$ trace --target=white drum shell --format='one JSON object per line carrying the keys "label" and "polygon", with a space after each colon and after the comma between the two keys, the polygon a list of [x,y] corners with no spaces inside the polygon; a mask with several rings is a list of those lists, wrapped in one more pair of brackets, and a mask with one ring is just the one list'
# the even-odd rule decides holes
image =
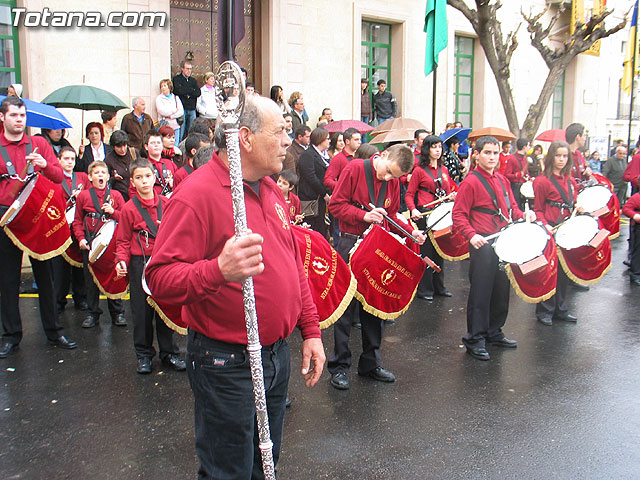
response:
{"label": "white drum shell", "polygon": [[588,215],[577,215],[560,224],[555,233],[554,237],[558,246],[566,250],[574,249],[588,244],[599,231],[599,226],[598,222],[595,218]]}
{"label": "white drum shell", "polygon": [[440,204],[431,212],[427,218],[426,226],[429,230],[433,227],[435,231],[444,229],[453,226],[452,213],[454,202],[450,201],[448,202],[444,202]]}
{"label": "white drum shell", "polygon": [[506,226],[493,244],[494,251],[500,260],[507,263],[523,264],[543,254],[549,240],[549,234],[544,226],[537,223],[519,222]]}
{"label": "white drum shell", "polygon": [[612,194],[611,190],[607,186],[599,184],[586,187],[578,193],[576,204],[577,207],[583,207],[584,211],[590,213],[598,210],[607,206]]}
{"label": "white drum shell", "polygon": [[[101,227],[92,242],[89,255],[91,263],[98,260],[106,250],[106,248],[114,238],[115,229],[117,224],[115,220],[107,220]],[[96,255],[92,255],[93,251],[102,250]]]}
{"label": "white drum shell", "polygon": [[530,180],[522,184],[520,188],[520,192],[525,198],[532,199],[536,196],[534,194],[533,181]]}

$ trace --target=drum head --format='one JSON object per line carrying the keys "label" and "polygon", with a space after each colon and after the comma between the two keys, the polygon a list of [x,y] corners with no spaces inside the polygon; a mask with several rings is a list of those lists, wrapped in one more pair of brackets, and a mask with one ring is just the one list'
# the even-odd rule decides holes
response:
{"label": "drum head", "polygon": [[428,217],[426,224],[428,229],[439,230],[444,229],[453,225],[452,217],[452,213],[454,202],[443,202],[434,209]]}
{"label": "drum head", "polygon": [[67,222],[70,226],[73,222],[75,217],[76,207],[74,204],[72,207],[67,210],[65,214]]}
{"label": "drum head", "polygon": [[583,207],[586,212],[593,212],[607,206],[612,194],[611,190],[604,185],[595,185],[584,188],[577,196],[576,207]]}
{"label": "drum head", "polygon": [[524,183],[523,183],[520,188],[520,192],[524,197],[529,199],[533,199],[535,195],[534,194],[533,181],[528,181]]}
{"label": "drum head", "polygon": [[98,247],[98,245],[108,245],[113,237],[117,223],[113,220],[107,220],[101,227],[98,232],[91,245],[91,251]]}
{"label": "drum head", "polygon": [[501,261],[508,263],[522,264],[535,258],[543,254],[549,239],[549,234],[546,228],[537,223],[518,222],[510,225],[504,228],[501,235],[497,238],[493,245],[496,254]]}
{"label": "drum head", "polygon": [[599,225],[597,220],[589,215],[577,215],[561,224],[558,228],[555,234],[556,243],[562,248],[568,250],[574,249],[588,244],[599,231]]}

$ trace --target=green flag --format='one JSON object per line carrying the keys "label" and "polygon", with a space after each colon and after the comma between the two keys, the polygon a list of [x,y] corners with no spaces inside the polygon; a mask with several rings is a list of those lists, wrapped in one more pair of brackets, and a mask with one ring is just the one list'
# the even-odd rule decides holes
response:
{"label": "green flag", "polygon": [[438,54],[447,47],[448,39],[446,11],[446,0],[427,0],[425,18],[425,25],[424,30],[427,34],[425,60],[425,76],[427,76],[437,68],[438,60]]}

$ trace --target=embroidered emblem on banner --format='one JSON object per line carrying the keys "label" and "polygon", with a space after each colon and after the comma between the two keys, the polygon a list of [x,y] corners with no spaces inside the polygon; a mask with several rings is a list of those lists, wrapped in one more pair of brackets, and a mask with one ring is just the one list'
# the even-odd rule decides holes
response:
{"label": "embroidered emblem on banner", "polygon": [[316,256],[313,261],[312,263],[312,267],[315,272],[319,275],[323,275],[328,272],[330,267],[326,259]]}
{"label": "embroidered emblem on banner", "polygon": [[61,213],[59,209],[53,205],[49,205],[46,211],[48,217],[52,220],[57,220],[61,217]]}
{"label": "embroidered emblem on banner", "polygon": [[393,282],[396,278],[397,277],[396,273],[394,269],[387,269],[385,270],[384,270],[381,276],[381,283],[386,286],[387,286]]}

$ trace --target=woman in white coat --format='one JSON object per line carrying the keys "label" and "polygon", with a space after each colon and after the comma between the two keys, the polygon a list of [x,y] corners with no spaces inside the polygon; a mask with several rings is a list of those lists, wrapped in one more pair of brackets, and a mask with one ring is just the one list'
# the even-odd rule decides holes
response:
{"label": "woman in white coat", "polygon": [[207,72],[204,77],[205,83],[201,88],[201,94],[198,98],[196,108],[199,116],[207,120],[211,128],[215,129],[215,121],[217,118],[219,113],[216,101],[214,83],[215,85],[215,74],[212,72]]}
{"label": "woman in white coat", "polygon": [[181,136],[181,125],[179,124],[177,119],[181,117],[184,121],[184,110],[181,100],[173,94],[173,82],[169,79],[164,79],[160,81],[160,86],[161,94],[156,97],[156,108],[158,115],[158,121],[163,122],[174,130],[175,133],[176,143],[178,143]]}

